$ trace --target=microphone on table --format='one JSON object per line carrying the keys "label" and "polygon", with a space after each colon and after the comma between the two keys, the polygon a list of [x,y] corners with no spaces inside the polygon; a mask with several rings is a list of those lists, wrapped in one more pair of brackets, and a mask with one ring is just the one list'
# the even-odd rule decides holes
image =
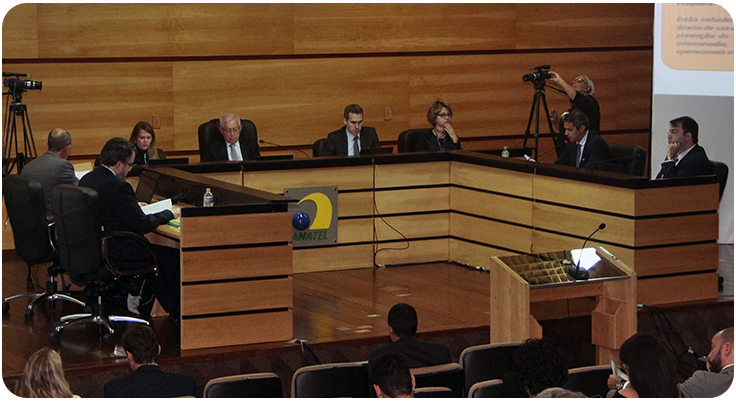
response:
{"label": "microphone on table", "polygon": [[[565,141],[550,149],[537,156],[537,159],[555,150],[556,150],[562,146],[566,145],[568,142],[566,139]],[[532,162],[536,162],[536,160],[530,157],[525,154],[524,156],[526,160]]]}
{"label": "microphone on table", "polygon": [[[283,145],[278,144],[270,142],[260,139],[258,143],[271,145],[277,147],[283,147]],[[308,158],[310,157],[308,154],[300,149],[295,149],[303,154]]]}
{"label": "microphone on table", "polygon": [[579,267],[580,265],[580,261],[582,257],[583,250],[589,239],[594,235],[600,230],[604,229],[607,225],[605,223],[601,223],[596,230],[587,237],[583,244],[580,255],[579,255],[577,263],[575,266],[569,265],[568,272],[571,276],[577,280],[586,280],[589,278],[589,274],[587,270],[580,271]]}

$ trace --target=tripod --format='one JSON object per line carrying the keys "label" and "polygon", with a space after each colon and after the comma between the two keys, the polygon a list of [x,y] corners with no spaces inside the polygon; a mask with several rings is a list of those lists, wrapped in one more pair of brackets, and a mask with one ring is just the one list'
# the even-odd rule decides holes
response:
{"label": "tripod", "polygon": [[[27,156],[36,157],[36,149],[26,105],[22,103],[22,92],[14,92],[5,93],[4,95],[12,95],[13,100],[8,106],[6,111],[3,131],[5,140],[3,146],[3,176],[8,175],[17,164],[17,172],[20,173],[28,160]],[[22,125],[23,145],[19,150],[18,138],[18,117]],[[10,158],[15,147],[15,160],[10,165]]]}
{"label": "tripod", "polygon": [[[524,148],[528,148],[527,144],[530,134],[530,130],[533,120],[535,120],[535,130],[533,134],[535,143],[534,146],[534,154],[533,158],[536,160],[538,156],[538,149],[540,117],[540,102],[544,105],[546,120],[553,138],[556,142],[555,133],[552,125],[546,100],[545,88],[545,84],[544,80],[534,81],[535,92],[528,122],[525,132],[524,140],[523,144]],[[557,146],[556,143],[553,145]]]}

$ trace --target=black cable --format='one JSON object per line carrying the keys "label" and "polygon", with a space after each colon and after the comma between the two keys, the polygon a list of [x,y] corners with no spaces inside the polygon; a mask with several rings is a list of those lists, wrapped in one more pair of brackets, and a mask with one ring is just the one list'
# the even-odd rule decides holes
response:
{"label": "black cable", "polygon": [[[675,359],[677,374],[684,378],[689,377],[694,371],[698,369],[697,363],[687,362],[685,358],[688,355],[693,355],[696,359],[698,355],[687,345],[670,321],[662,309],[646,305],[642,305],[650,313],[652,325],[659,333],[663,347],[673,355]],[[678,345],[685,350],[681,352],[678,351]],[[673,337],[677,344],[673,343]]]}
{"label": "black cable", "polygon": [[[380,251],[391,250],[404,250],[409,249],[410,243],[405,235],[398,230],[386,221],[380,213],[377,206],[376,199],[376,172],[375,159],[373,159],[373,194],[372,192],[373,200],[373,263],[374,267],[379,267],[376,263],[376,256]],[[376,216],[381,219],[381,221],[394,231],[400,235],[406,243],[406,246],[402,248],[394,248],[390,247],[378,249],[377,239],[378,239],[375,222],[376,220]]]}

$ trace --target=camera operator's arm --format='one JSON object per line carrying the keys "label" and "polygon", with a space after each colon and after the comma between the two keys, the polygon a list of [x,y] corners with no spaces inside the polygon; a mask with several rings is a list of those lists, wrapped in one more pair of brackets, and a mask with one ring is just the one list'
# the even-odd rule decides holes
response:
{"label": "camera operator's arm", "polygon": [[574,88],[557,74],[556,72],[550,71],[551,76],[550,80],[558,85],[563,89],[570,99],[570,101],[574,99],[577,93],[576,89]]}

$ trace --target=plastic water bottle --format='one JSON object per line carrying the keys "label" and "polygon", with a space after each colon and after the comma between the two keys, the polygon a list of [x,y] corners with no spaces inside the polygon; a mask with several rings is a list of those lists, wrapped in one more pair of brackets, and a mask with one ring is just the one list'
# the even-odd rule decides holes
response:
{"label": "plastic water bottle", "polygon": [[206,188],[206,190],[203,197],[203,206],[206,207],[212,207],[214,204],[214,197],[212,193],[210,188]]}
{"label": "plastic water bottle", "polygon": [[504,146],[502,152],[501,151],[501,156],[505,158],[509,158],[510,156],[510,154],[507,148],[507,146]]}

